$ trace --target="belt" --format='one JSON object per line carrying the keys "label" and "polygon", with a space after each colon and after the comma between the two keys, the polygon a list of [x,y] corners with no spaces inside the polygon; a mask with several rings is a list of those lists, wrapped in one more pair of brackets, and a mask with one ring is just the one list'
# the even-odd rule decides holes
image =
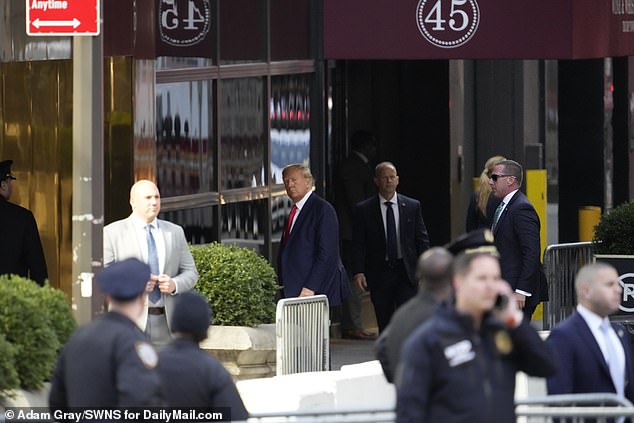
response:
{"label": "belt", "polygon": [[148,310],[148,314],[153,315],[161,315],[165,314],[165,308],[163,307],[149,307]]}

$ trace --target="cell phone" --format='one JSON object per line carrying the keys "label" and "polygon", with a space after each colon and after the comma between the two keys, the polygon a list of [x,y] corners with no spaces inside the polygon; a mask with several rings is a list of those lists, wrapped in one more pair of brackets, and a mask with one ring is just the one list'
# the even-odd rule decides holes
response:
{"label": "cell phone", "polygon": [[498,310],[502,310],[506,308],[508,304],[509,299],[507,295],[502,294],[498,294],[495,301],[494,308]]}

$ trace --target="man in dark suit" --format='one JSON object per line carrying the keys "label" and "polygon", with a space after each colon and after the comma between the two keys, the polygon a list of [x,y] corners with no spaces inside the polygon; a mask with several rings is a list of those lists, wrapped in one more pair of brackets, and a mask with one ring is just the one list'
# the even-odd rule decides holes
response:
{"label": "man in dark suit", "polygon": [[552,346],[557,358],[558,370],[555,374],[547,379],[548,394],[556,394],[606,392],[615,393],[634,402],[634,383],[633,354],[630,336],[622,326],[610,323],[608,316],[618,310],[621,300],[622,290],[616,270],[610,265],[603,263],[595,263],[582,267],[575,280],[575,288],[577,296],[577,312],[558,324],[553,328],[546,342]]}
{"label": "man in dark suit", "polygon": [[0,161],[0,219],[2,223],[0,227],[0,239],[7,241],[0,243],[0,274],[14,274],[31,279],[42,286],[47,278],[47,267],[41,242],[36,222],[32,212],[15,204],[9,202],[13,189],[12,184],[15,179],[11,172],[12,160]]}
{"label": "man in dark suit", "polygon": [[540,260],[541,253],[540,238],[540,221],[535,209],[523,193],[519,190],[522,184],[523,172],[521,165],[513,160],[504,160],[497,163],[493,169],[490,179],[493,194],[502,200],[493,217],[492,229],[496,246],[499,252],[502,276],[511,286],[514,291],[518,306],[529,320],[540,301],[547,299],[547,289],[542,266]]}
{"label": "man in dark suit", "polygon": [[309,168],[300,164],[291,164],[284,168],[282,174],[287,194],[294,203],[283,233],[278,258],[278,274],[286,298],[325,294],[328,298],[330,307],[340,305],[348,287],[347,275],[339,255],[339,231],[337,218],[334,208],[327,202],[312,192],[313,178]]}
{"label": "man in dark suit", "polygon": [[353,222],[353,252],[352,263],[353,281],[360,289],[369,289],[375,311],[380,332],[386,328],[395,310],[401,305],[416,295],[417,289],[415,271],[417,259],[429,246],[429,239],[423,219],[420,202],[414,199],[395,193],[399,180],[395,166],[389,162],[382,162],[376,166],[374,180],[380,193],[363,201],[355,207]]}
{"label": "man in dark suit", "polygon": [[[353,132],[350,141],[352,149],[349,155],[341,164],[338,169],[336,189],[336,201],[335,205],[339,221],[341,244],[341,259],[348,273],[351,269],[352,243],[352,220],[354,207],[360,202],[376,193],[376,187],[373,180],[374,174],[374,166],[372,162],[376,154],[376,140],[370,132],[363,130]],[[376,339],[376,335],[363,329],[361,318],[361,291],[353,285],[351,295],[343,302],[341,322],[343,338],[371,340]]]}

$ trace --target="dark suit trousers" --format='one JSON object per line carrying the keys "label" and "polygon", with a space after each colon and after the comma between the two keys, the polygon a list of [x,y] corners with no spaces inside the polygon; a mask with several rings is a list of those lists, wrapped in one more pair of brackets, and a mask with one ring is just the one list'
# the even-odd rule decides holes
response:
{"label": "dark suit trousers", "polygon": [[417,291],[416,287],[410,284],[403,262],[399,260],[396,264],[390,265],[386,263],[384,269],[377,274],[377,278],[369,281],[369,286],[371,297],[374,307],[379,329],[382,333],[389,323],[392,316],[396,309],[416,295]]}

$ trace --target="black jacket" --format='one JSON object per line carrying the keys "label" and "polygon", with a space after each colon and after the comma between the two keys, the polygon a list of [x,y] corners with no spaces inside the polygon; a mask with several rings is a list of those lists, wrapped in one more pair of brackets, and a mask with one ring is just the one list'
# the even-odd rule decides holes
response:
{"label": "black jacket", "polygon": [[397,422],[442,422],[446,423],[459,422],[515,422],[514,399],[516,372],[521,370],[530,375],[545,377],[555,372],[553,353],[525,319],[516,329],[507,330],[490,316],[484,318],[480,331],[475,331],[471,318],[460,314],[452,306],[443,306],[438,309],[432,318],[414,332],[404,345],[401,364],[397,374]]}
{"label": "black jacket", "polygon": [[42,246],[36,222],[33,215],[29,210],[7,201],[4,197],[0,196],[0,243],[0,275],[7,274],[14,274],[32,279],[40,285],[43,285],[48,276],[47,269]]}

